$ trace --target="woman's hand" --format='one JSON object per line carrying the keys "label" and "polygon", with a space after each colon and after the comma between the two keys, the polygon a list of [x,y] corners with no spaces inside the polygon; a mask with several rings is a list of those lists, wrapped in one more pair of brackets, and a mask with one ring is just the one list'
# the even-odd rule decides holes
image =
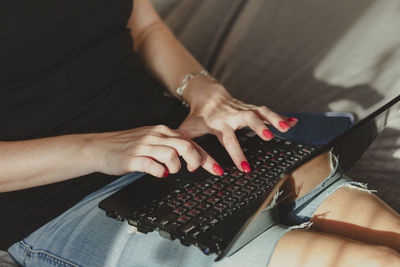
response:
{"label": "woman's hand", "polygon": [[223,171],[211,156],[210,156],[200,147],[188,138],[184,137],[182,134],[163,125],[151,126],[122,131],[93,134],[90,142],[92,148],[91,152],[95,157],[95,161],[96,171],[113,175],[121,175],[130,172],[136,171],[145,172],[158,177],[165,177],[170,173],[175,173],[179,171],[181,167],[179,156],[183,157],[187,164],[188,171],[194,171],[200,166],[213,174],[221,175]]}
{"label": "woman's hand", "polygon": [[232,97],[221,84],[212,82],[206,77],[200,77],[193,81],[192,87],[188,87],[184,93],[184,97],[190,104],[191,110],[188,116],[178,129],[182,133],[189,138],[194,138],[209,133],[214,134],[225,148],[235,164],[239,169],[245,172],[252,171],[235,135],[235,130],[248,126],[261,138],[266,141],[272,140],[273,136],[265,124],[270,124],[280,131],[285,132],[297,123],[297,119],[293,118],[288,118],[281,116],[264,106],[257,106],[244,103]]}

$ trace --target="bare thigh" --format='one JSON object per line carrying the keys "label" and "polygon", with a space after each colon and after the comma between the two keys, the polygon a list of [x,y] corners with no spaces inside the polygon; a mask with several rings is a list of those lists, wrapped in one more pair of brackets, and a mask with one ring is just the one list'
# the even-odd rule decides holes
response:
{"label": "bare thigh", "polygon": [[343,267],[350,266],[361,266],[366,267],[371,266],[389,266],[393,267],[400,266],[400,254],[392,249],[383,246],[369,245],[364,243],[333,235],[323,233],[294,230],[288,233],[279,241],[269,264],[270,267],[290,266],[303,267],[310,267],[315,266],[321,267],[328,266],[332,267],[337,266]]}
{"label": "bare thigh", "polygon": [[324,232],[336,234],[361,241],[378,245],[388,246],[400,252],[400,215],[391,208],[374,194],[346,187],[342,187],[323,202],[317,209],[312,217],[313,229]]}

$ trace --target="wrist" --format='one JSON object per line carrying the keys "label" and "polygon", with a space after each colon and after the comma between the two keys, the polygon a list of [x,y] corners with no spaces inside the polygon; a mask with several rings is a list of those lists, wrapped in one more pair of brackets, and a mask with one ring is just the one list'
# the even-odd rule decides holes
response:
{"label": "wrist", "polygon": [[192,109],[197,106],[201,106],[203,105],[211,100],[217,100],[221,97],[229,96],[229,94],[223,86],[219,83],[213,80],[206,76],[200,76],[195,78],[190,82],[185,90],[182,95],[183,100],[189,104]]}

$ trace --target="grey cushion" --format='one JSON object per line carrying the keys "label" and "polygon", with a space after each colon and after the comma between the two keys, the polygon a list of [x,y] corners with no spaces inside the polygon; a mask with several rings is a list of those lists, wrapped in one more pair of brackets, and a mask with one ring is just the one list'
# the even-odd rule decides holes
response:
{"label": "grey cushion", "polygon": [[19,266],[17,262],[13,259],[7,251],[0,250],[0,267],[15,267]]}

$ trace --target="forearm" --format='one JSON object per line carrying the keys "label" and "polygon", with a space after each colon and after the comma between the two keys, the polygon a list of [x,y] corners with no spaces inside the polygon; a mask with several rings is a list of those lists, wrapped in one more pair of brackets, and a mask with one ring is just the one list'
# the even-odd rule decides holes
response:
{"label": "forearm", "polygon": [[[204,69],[198,61],[185,49],[155,12],[148,1],[135,1],[134,12],[128,26],[134,39],[134,49],[139,52],[148,68],[169,90],[173,95],[177,96],[176,92],[176,88],[180,86],[183,79],[188,73],[196,73]],[[217,87],[216,90],[220,89],[224,91],[223,87],[215,83],[207,77],[203,76],[196,76],[189,84],[184,93],[184,99],[190,103],[197,97],[191,95],[192,92],[210,85]]]}
{"label": "forearm", "polygon": [[0,142],[0,192],[10,191],[57,182],[84,175],[95,171],[94,165],[91,161],[91,156],[88,148],[89,134],[84,134],[80,135],[68,135],[56,137],[24,141],[8,142]]}

